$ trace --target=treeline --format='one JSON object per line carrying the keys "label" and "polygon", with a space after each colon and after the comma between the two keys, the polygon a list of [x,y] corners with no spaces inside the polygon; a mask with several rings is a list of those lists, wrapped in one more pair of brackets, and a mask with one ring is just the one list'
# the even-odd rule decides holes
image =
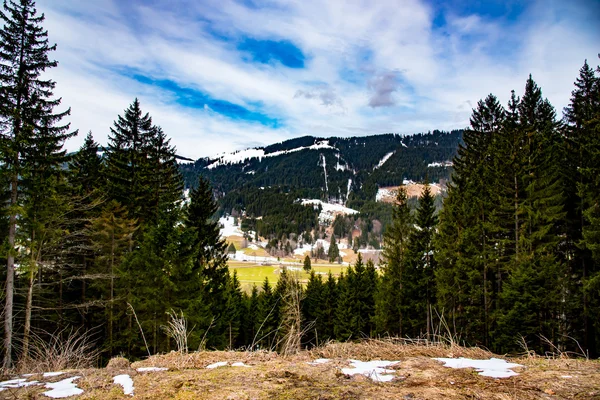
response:
{"label": "treeline", "polygon": [[600,93],[599,70],[594,71],[586,62],[581,70],[562,120],[558,120],[555,111],[531,77],[527,80],[523,96],[519,98],[514,91],[505,109],[493,94],[478,103],[472,114],[470,127],[463,135],[464,142],[454,163],[453,181],[441,212],[435,251],[438,264],[436,273],[438,305],[443,310],[452,330],[469,343],[479,343],[500,352],[515,350],[518,340],[537,351],[553,351],[552,347],[581,352],[580,347],[596,356],[600,349],[600,246]]}

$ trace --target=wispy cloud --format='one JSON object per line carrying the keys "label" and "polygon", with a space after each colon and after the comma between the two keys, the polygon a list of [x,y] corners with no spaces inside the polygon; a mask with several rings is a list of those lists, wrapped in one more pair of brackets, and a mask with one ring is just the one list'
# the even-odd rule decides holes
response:
{"label": "wispy cloud", "polygon": [[[559,111],[568,101],[573,81],[585,57],[596,64],[599,10],[592,2],[541,1],[524,6],[522,2],[494,1],[472,5],[461,0],[439,2],[408,0],[397,6],[387,2],[359,1],[273,0],[266,2],[226,0],[140,1],[98,0],[87,2],[72,0],[38,0],[38,9],[46,14],[50,39],[58,44],[59,66],[48,73],[57,81],[56,95],[62,96],[64,106],[72,106],[72,126],[84,132],[91,129],[98,141],[105,144],[110,125],[135,97],[140,98],[144,110],[149,112],[186,157],[205,156],[261,143],[265,144],[300,135],[341,136],[394,132],[405,133],[467,126],[472,104],[492,91],[506,102],[512,88],[520,93],[530,72]],[[75,150],[84,139],[78,137],[67,144]]]}

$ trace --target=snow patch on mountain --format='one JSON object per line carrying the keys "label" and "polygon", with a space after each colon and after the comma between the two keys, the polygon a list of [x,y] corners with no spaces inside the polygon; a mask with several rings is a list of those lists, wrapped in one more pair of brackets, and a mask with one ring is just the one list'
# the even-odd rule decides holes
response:
{"label": "snow patch on mountain", "polygon": [[374,170],[378,169],[379,168],[385,164],[385,162],[396,152],[394,151],[387,153],[379,162],[373,169]]}
{"label": "snow patch on mountain", "polygon": [[303,199],[300,203],[305,206],[312,205],[316,210],[320,205],[322,208],[321,212],[319,215],[319,221],[323,224],[328,224],[334,221],[336,215],[341,214],[345,215],[352,214],[357,214],[359,211],[349,208],[339,204],[326,203],[320,200],[312,199],[313,200]]}
{"label": "snow patch on mountain", "polygon": [[305,146],[292,149],[273,152],[265,154],[264,148],[258,148],[248,149],[232,153],[226,153],[221,155],[212,163],[205,168],[212,169],[222,165],[229,165],[242,163],[253,158],[257,158],[261,160],[266,157],[275,157],[280,155],[292,153],[304,150],[312,150],[331,149],[336,150],[338,149],[330,145],[328,140],[322,140],[324,141],[319,141],[310,146]]}
{"label": "snow patch on mountain", "polygon": [[428,166],[429,168],[434,167],[451,167],[453,166],[453,162],[451,161],[445,161],[441,162],[437,162],[429,163]]}

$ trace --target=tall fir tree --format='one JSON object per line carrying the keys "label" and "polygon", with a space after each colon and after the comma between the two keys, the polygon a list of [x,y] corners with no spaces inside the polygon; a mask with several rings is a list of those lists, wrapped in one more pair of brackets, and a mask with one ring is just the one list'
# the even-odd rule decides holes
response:
{"label": "tall fir tree", "polygon": [[408,247],[413,228],[413,221],[407,199],[406,188],[399,186],[393,210],[392,223],[388,227],[384,236],[384,242],[382,255],[384,263],[382,267],[383,274],[377,295],[376,316],[377,333],[395,336],[403,336],[403,320],[404,288],[402,287],[403,275],[408,263]]}
{"label": "tall fir tree", "polygon": [[[228,329],[228,323],[226,319],[226,295],[228,275],[226,241],[221,238],[219,224],[211,219],[215,216],[217,208],[209,182],[200,176],[197,187],[190,193],[190,203],[186,212],[186,227],[192,236],[191,243],[193,254],[193,270],[198,272],[202,278],[202,290],[201,294],[204,304],[212,315],[208,318],[211,322],[214,318],[211,334],[207,336],[207,346],[219,348],[225,348],[229,342],[227,335]],[[189,293],[188,296],[198,296],[200,293]]]}
{"label": "tall fir tree", "polygon": [[27,158],[35,157],[36,144],[40,144],[53,155],[47,160],[50,166],[61,156],[60,150],[65,140],[76,133],[67,133],[69,125],[60,125],[61,119],[70,114],[70,109],[64,112],[54,113],[54,108],[60,104],[60,99],[52,98],[56,82],[41,77],[46,70],[57,66],[57,62],[49,59],[49,52],[56,50],[56,45],[49,45],[47,31],[43,29],[44,15],[38,15],[34,1],[30,0],[4,2],[0,17],[4,25],[0,31],[0,124],[2,128],[0,139],[0,152],[2,156],[1,173],[9,186],[7,256],[6,290],[4,324],[4,353],[3,365],[9,368],[12,364],[14,277],[16,224],[26,189],[20,179],[28,174]]}
{"label": "tall fir tree", "polygon": [[432,309],[436,302],[435,289],[435,270],[436,264],[434,256],[433,238],[437,223],[437,218],[435,211],[434,197],[431,193],[430,187],[427,183],[419,199],[419,204],[415,221],[415,229],[412,234],[408,247],[408,259],[407,266],[402,276],[402,285],[406,301],[403,304],[403,311],[405,315],[405,334],[411,337],[417,337],[426,334],[426,338],[430,341],[432,332]]}

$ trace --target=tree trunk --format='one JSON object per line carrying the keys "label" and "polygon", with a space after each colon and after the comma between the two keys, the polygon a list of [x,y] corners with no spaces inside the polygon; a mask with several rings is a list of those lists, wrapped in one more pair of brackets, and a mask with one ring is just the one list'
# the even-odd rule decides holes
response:
{"label": "tree trunk", "polygon": [[18,187],[18,176],[16,172],[12,177],[11,186],[11,196],[10,200],[11,212],[9,223],[8,245],[9,249],[7,259],[6,294],[4,314],[4,347],[5,351],[3,363],[4,368],[9,369],[12,365],[12,344],[13,322],[13,308],[14,286],[14,251],[16,232],[17,215],[14,209],[17,203]]}
{"label": "tree trunk", "polygon": [[28,284],[28,289],[26,302],[25,315],[25,321],[23,337],[23,350],[22,357],[27,360],[28,356],[28,352],[30,339],[31,324],[32,304],[33,289],[35,278],[34,270],[31,268]]}

